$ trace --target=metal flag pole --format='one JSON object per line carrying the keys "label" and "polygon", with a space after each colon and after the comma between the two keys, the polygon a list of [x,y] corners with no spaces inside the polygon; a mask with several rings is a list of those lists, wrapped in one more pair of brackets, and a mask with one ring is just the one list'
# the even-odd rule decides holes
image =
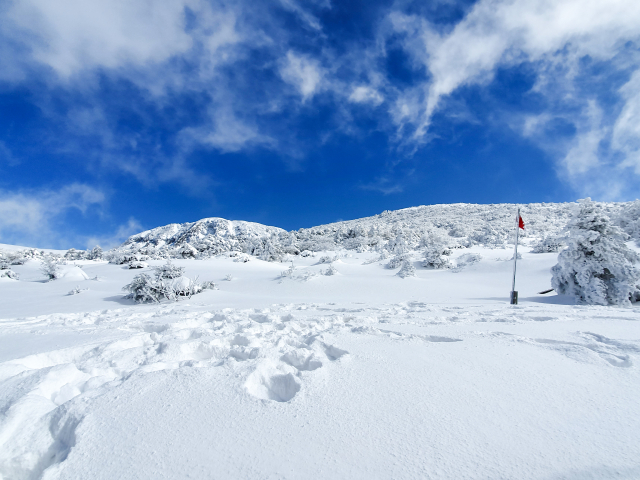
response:
{"label": "metal flag pole", "polygon": [[517,252],[519,236],[520,214],[520,209],[518,206],[515,224],[516,230],[515,244],[514,251],[513,276],[512,285],[512,289],[510,293],[510,305],[518,305],[518,293],[515,289],[516,270],[517,264]]}

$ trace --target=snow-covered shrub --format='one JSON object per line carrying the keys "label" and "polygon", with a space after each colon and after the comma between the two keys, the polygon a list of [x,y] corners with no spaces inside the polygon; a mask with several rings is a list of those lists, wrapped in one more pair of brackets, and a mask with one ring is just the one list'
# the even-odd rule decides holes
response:
{"label": "snow-covered shrub", "polygon": [[102,248],[98,245],[99,246],[95,246],[92,250],[87,253],[86,258],[89,260],[101,260],[103,257],[103,252]]}
{"label": "snow-covered shrub", "polygon": [[153,266],[152,268],[157,279],[173,279],[184,276],[184,267],[180,267],[175,265],[168,259],[164,265],[158,266]]}
{"label": "snow-covered shrub", "polygon": [[19,280],[19,274],[10,269],[2,269],[4,270],[0,270],[0,277],[4,277],[9,278],[15,280]]}
{"label": "snow-covered shrub", "polygon": [[324,255],[326,256],[321,256],[319,260],[318,261],[319,264],[326,263],[331,263],[339,259],[337,255],[329,256],[331,255]]}
{"label": "snow-covered shrub", "polygon": [[295,266],[292,263],[287,270],[282,271],[280,275],[283,278],[292,278],[293,274],[295,270]]}
{"label": "snow-covered shrub", "polygon": [[193,259],[199,256],[199,254],[198,250],[191,245],[187,243],[183,247],[180,252],[180,256],[183,258],[187,259],[189,258]]}
{"label": "snow-covered shrub", "polygon": [[122,288],[130,293],[124,298],[131,298],[139,303],[159,302],[165,299],[171,301],[177,301],[179,297],[190,297],[195,294],[200,293],[203,289],[202,285],[198,283],[197,279],[193,280],[183,276],[175,278],[163,278],[156,276],[155,278],[143,273],[135,276],[131,283]]}
{"label": "snow-covered shrub", "polygon": [[406,238],[406,236],[402,230],[399,230],[398,234],[396,235],[395,239],[389,241],[389,243],[386,248],[391,252],[397,255],[401,255],[410,252],[411,248]]}
{"label": "snow-covered shrub", "polygon": [[40,270],[45,276],[49,280],[54,280],[59,278],[60,274],[58,261],[52,257],[43,258]]}
{"label": "snow-covered shrub", "polygon": [[448,257],[452,253],[448,248],[441,245],[436,245],[425,249],[424,254],[424,259],[421,266],[432,269],[448,269],[453,267],[453,266]]}
{"label": "snow-covered shrub", "polygon": [[464,254],[457,258],[456,263],[456,267],[451,270],[454,272],[458,272],[467,267],[479,262],[482,258],[482,255],[474,253],[468,253]]}
{"label": "snow-covered shrub", "polygon": [[232,281],[233,279],[233,278],[232,274],[228,274],[225,276],[225,280],[228,281]]}
{"label": "snow-covered shrub", "polygon": [[75,295],[83,292],[89,290],[88,288],[83,289],[78,286],[77,286],[69,292],[68,295]]}
{"label": "snow-covered shrub", "polygon": [[134,261],[130,263],[129,262],[128,268],[131,269],[137,269],[148,268],[149,266],[146,262],[138,261]]}
{"label": "snow-covered shrub", "polygon": [[28,259],[23,253],[24,252],[10,252],[6,254],[6,260],[9,265],[24,265]]}
{"label": "snow-covered shrub", "polygon": [[300,254],[301,257],[312,257],[314,256],[312,252],[308,250],[303,250]]}
{"label": "snow-covered shrub", "polygon": [[272,262],[281,262],[284,256],[284,252],[279,243],[278,235],[274,234],[267,238],[262,238],[254,240],[254,243],[251,249],[251,253],[262,260]]}
{"label": "snow-covered shrub", "polygon": [[322,274],[328,276],[332,276],[337,274],[338,272],[338,271],[333,264],[329,264],[329,266],[326,270],[322,271]]}
{"label": "snow-covered shrub", "polygon": [[415,268],[413,264],[410,259],[406,259],[402,261],[402,265],[400,269],[396,274],[398,276],[402,278],[411,277],[417,276],[416,275],[416,273]]}
{"label": "snow-covered shrub", "polygon": [[547,236],[539,242],[534,245],[531,251],[533,253],[555,253],[560,251],[566,244],[566,237],[551,235]]}
{"label": "snow-covered shrub", "polygon": [[154,279],[147,274],[143,273],[135,276],[130,284],[127,285],[122,289],[130,293],[124,298],[131,298],[137,302],[141,303],[158,302],[164,297],[164,286],[162,282]]}
{"label": "snow-covered shrub", "polygon": [[232,261],[242,263],[246,263],[250,261],[251,257],[245,254],[240,254],[242,255],[239,255]]}
{"label": "snow-covered shrub", "polygon": [[217,284],[212,281],[205,281],[201,283],[202,290],[216,290],[218,289]]}
{"label": "snow-covered shrub", "polygon": [[82,260],[86,258],[87,254],[87,252],[83,250],[76,250],[75,248],[71,248],[65,253],[64,258],[67,260],[71,261],[78,260]]}
{"label": "snow-covered shrub", "polygon": [[202,292],[203,289],[197,278],[196,279],[192,279],[183,276],[178,278],[163,280],[163,282],[168,285],[169,296],[165,295],[169,300],[176,300],[180,297],[190,297],[198,293]]}
{"label": "snow-covered shrub", "polygon": [[580,200],[580,209],[568,225],[570,232],[566,248],[558,255],[558,264],[552,268],[552,286],[558,294],[573,295],[579,303],[602,305],[627,305],[640,299],[640,270],[636,265],[640,260],[639,256],[625,245],[628,236],[619,228],[613,225],[608,216],[603,213],[601,207],[589,199]]}
{"label": "snow-covered shrub", "polygon": [[411,256],[408,252],[403,254],[399,254],[395,255],[389,259],[389,262],[384,266],[389,269],[393,269],[397,268],[401,266],[405,260],[409,260]]}
{"label": "snow-covered shrub", "polygon": [[491,224],[487,223],[480,230],[473,233],[469,236],[470,245],[481,245],[492,248],[504,247],[509,237],[509,233],[501,229],[494,228]]}

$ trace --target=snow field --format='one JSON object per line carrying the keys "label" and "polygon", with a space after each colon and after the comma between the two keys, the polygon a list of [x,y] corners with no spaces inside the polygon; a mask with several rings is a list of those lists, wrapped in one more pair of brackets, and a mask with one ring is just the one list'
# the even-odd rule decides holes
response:
{"label": "snow field", "polygon": [[[176,303],[137,305],[122,299],[121,287],[140,271],[89,262],[82,268],[90,279],[79,283],[91,290],[67,297],[71,283],[60,280],[41,284],[35,261],[16,267],[24,280],[1,285],[4,321],[0,319],[0,478],[378,478],[638,478],[640,456],[638,398],[640,391],[640,318],[637,308],[569,306],[563,297],[534,295],[548,285],[556,254],[524,254],[519,266],[520,306],[507,306],[511,251],[474,248],[453,255],[480,254],[480,260],[455,271],[425,270],[415,259],[416,277],[400,278],[381,261],[366,264],[372,255],[344,256],[333,262],[339,275],[303,275],[327,269],[317,258],[299,259],[290,278],[279,275],[288,266],[253,260],[244,264],[225,257],[199,261],[175,261],[189,276],[218,282],[230,273],[232,282],[220,282],[220,291],[210,291]],[[5,316],[20,310],[34,314]]]}

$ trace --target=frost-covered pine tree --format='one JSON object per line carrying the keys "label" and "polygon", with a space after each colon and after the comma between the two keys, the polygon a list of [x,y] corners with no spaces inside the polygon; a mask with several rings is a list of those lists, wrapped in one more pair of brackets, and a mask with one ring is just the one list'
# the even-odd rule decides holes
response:
{"label": "frost-covered pine tree", "polygon": [[614,226],[598,205],[587,198],[580,201],[579,211],[568,224],[570,232],[566,248],[558,255],[558,264],[552,268],[552,285],[558,294],[573,295],[581,303],[599,305],[627,305],[632,301],[640,301],[640,271],[636,264],[640,260],[639,256],[625,245],[626,236],[619,227]]}

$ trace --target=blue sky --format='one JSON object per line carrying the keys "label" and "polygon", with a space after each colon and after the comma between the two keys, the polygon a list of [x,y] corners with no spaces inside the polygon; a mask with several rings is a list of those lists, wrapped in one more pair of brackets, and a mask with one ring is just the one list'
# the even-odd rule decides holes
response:
{"label": "blue sky", "polygon": [[111,246],[144,229],[213,216],[253,221],[292,229],[372,215],[385,210],[426,204],[571,201],[586,196],[601,200],[634,200],[640,193],[640,1],[624,0],[332,1],[219,2],[204,0],[7,0],[0,7],[0,243],[56,248]]}

